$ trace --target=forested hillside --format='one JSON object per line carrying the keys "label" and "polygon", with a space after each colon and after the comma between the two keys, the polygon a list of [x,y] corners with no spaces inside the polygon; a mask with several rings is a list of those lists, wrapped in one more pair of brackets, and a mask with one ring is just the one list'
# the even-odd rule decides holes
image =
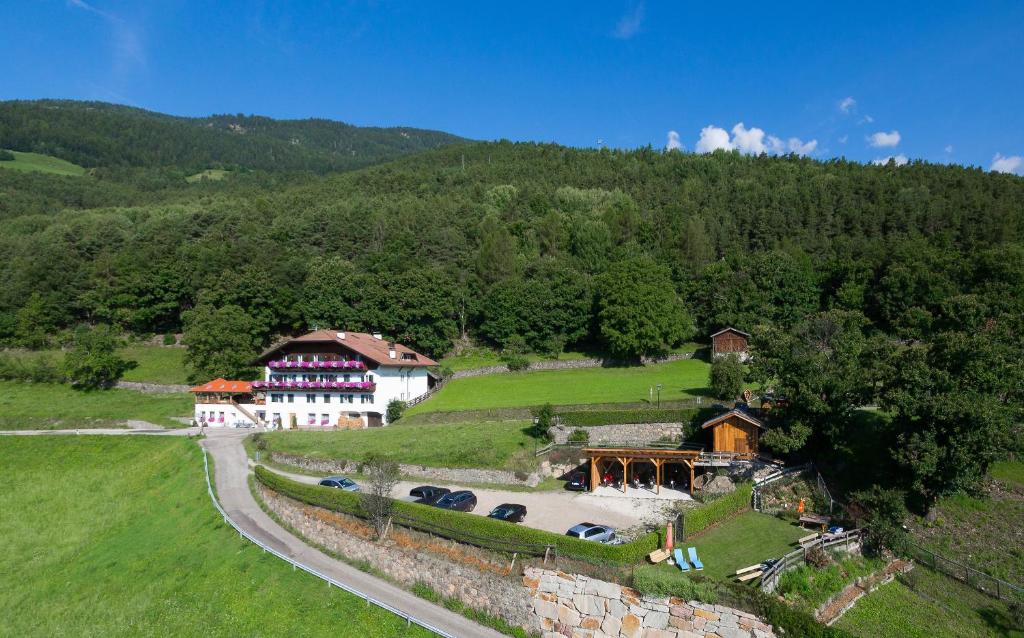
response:
{"label": "forested hillside", "polygon": [[415,152],[466,141],[447,133],[410,128],[357,127],[324,119],[280,120],[257,116],[223,115],[201,118],[178,117],[108,103],[59,100],[0,102],[0,148],[52,155],[89,168],[159,168],[169,167],[194,172],[213,167],[258,169],[268,171],[305,171],[324,172],[354,169]]}
{"label": "forested hillside", "polygon": [[[928,336],[951,299],[967,293],[1008,311],[1020,311],[1024,293],[1024,180],[1014,176],[920,163],[900,167],[737,155],[573,150],[551,145],[491,143],[428,152],[360,171],[290,185],[255,172],[249,186],[181,188],[166,201],[149,204],[115,181],[99,195],[76,179],[22,174],[1,201],[9,202],[3,250],[0,333],[7,342],[31,345],[76,322],[109,322],[138,333],[181,329],[187,312],[235,312],[257,344],[316,324],[379,329],[439,356],[463,333],[503,346],[554,351],[577,342],[601,342],[623,352],[657,350],[658,344],[633,348],[602,333],[600,318],[614,319],[617,304],[633,307],[655,324],[666,314],[685,319],[651,327],[666,345],[728,324],[749,330],[762,321],[785,327],[814,311],[838,308],[862,311],[878,329],[906,340]],[[17,210],[17,198],[28,189],[69,207],[79,197],[89,210]],[[618,291],[643,286],[670,292],[665,299],[617,299]]]}

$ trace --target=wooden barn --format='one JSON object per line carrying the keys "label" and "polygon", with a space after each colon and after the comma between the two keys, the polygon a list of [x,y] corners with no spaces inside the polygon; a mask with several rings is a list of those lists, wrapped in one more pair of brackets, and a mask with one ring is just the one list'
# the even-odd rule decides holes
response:
{"label": "wooden barn", "polygon": [[713,438],[713,451],[734,454],[751,457],[758,453],[760,431],[764,429],[763,423],[748,413],[737,408],[706,421],[701,427],[704,430],[711,429]]}
{"label": "wooden barn", "polygon": [[748,351],[750,335],[747,333],[731,327],[727,327],[711,335],[713,357],[719,357],[734,353],[739,355],[740,359],[745,361],[749,355]]}

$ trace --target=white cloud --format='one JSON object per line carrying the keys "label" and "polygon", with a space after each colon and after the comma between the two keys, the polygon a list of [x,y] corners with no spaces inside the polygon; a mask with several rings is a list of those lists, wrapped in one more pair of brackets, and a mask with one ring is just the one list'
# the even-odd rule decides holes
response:
{"label": "white cloud", "polygon": [[700,137],[695,148],[698,153],[708,153],[719,149],[728,150],[732,150],[733,146],[729,138],[729,133],[724,129],[711,125],[705,127],[701,130]]}
{"label": "white cloud", "polygon": [[874,118],[872,116],[868,115],[864,115],[860,121],[859,120],[858,124],[863,124],[867,123],[869,124],[874,122]]}
{"label": "white cloud", "polygon": [[840,144],[846,144],[848,140],[848,135],[842,135],[838,140]]}
{"label": "white cloud", "polygon": [[883,131],[877,132],[871,135],[868,139],[870,146],[878,148],[879,147],[895,147],[901,142],[901,134],[896,130],[887,133]]}
{"label": "white cloud", "polygon": [[994,172],[1011,173],[1013,174],[1024,175],[1024,157],[1018,155],[1012,156],[1004,156],[997,152],[993,158],[990,170]]}
{"label": "white cloud", "polygon": [[667,139],[666,150],[682,150],[684,147],[680,140],[679,133],[673,130],[669,130],[667,134]]}
{"label": "white cloud", "polygon": [[944,147],[944,150],[946,154],[952,154],[954,151],[954,146],[952,145],[948,145]]}
{"label": "white cloud", "polygon": [[634,6],[632,10],[623,15],[617,24],[612,35],[618,39],[630,39],[640,31],[644,18],[645,9],[644,4],[641,2]]}
{"label": "white cloud", "polygon": [[708,153],[717,150],[737,150],[742,153],[756,155],[764,153],[779,155],[790,153],[806,155],[814,152],[818,146],[817,140],[804,141],[796,137],[791,137],[785,140],[775,135],[766,134],[764,130],[756,127],[747,128],[742,121],[732,128],[732,135],[724,129],[713,125],[708,125],[701,130],[700,137],[694,149],[699,153]]}
{"label": "white cloud", "polygon": [[732,130],[733,136],[732,141],[733,147],[745,154],[760,154],[766,152],[767,148],[764,143],[765,134],[763,130],[755,127],[750,129],[746,128],[743,122],[735,124]]}
{"label": "white cloud", "polygon": [[838,107],[841,112],[845,114],[849,114],[856,106],[856,100],[852,96],[848,96],[842,100],[838,103]]}
{"label": "white cloud", "polygon": [[138,29],[120,16],[110,12],[102,10],[88,3],[84,0],[67,0],[67,6],[75,9],[79,9],[99,16],[105,20],[113,31],[114,71],[117,76],[122,76],[136,67],[144,67],[146,63],[146,53],[140,33]]}
{"label": "white cloud", "polygon": [[890,161],[894,161],[896,166],[902,166],[907,164],[909,160],[907,156],[903,154],[897,154],[897,155],[880,158],[876,158],[872,163],[878,165],[887,165]]}

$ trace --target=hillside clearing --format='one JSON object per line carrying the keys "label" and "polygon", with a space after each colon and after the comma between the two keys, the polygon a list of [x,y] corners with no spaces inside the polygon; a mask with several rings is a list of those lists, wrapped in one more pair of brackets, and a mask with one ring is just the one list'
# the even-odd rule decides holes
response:
{"label": "hillside clearing", "polygon": [[554,405],[601,404],[645,401],[651,398],[650,389],[658,384],[664,385],[659,396],[664,402],[703,396],[708,392],[709,364],[701,360],[689,359],[645,366],[593,368],[515,373],[480,376],[450,381],[435,396],[411,409],[409,414],[439,411],[451,411],[506,407],[527,407],[550,403]]}
{"label": "hillside clearing", "polygon": [[28,152],[10,151],[16,158],[12,161],[0,161],[0,168],[5,168],[29,172],[38,172],[69,176],[81,176],[86,173],[86,169],[78,165],[59,158],[41,154]]}
{"label": "hillside clearing", "polygon": [[0,494],[0,538],[4,538],[4,551],[0,553],[0,573],[9,577],[0,592],[0,610],[6,636],[100,635],[104,636],[251,636],[255,635],[352,636],[427,636],[427,631],[406,627],[405,621],[292,568],[242,539],[216,514],[206,492],[200,450],[190,441],[172,438],[56,437],[0,439],[0,463],[9,484]]}
{"label": "hillside clearing", "polygon": [[166,427],[183,427],[182,423],[172,418],[192,415],[192,397],[187,394],[149,394],[128,390],[115,389],[89,392],[74,390],[68,385],[0,381],[0,430],[93,428],[122,426],[126,420],[143,421]]}

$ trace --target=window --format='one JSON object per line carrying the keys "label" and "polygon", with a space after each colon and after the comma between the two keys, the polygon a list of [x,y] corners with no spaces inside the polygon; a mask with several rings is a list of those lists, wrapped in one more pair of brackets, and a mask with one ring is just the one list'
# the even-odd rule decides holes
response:
{"label": "window", "polygon": [[256,413],[257,419],[261,421],[265,421],[266,419],[266,412],[264,411],[257,411]]}
{"label": "window", "polygon": [[412,353],[408,353],[404,352],[402,354],[402,359],[405,360],[416,360],[416,355]]}
{"label": "window", "polygon": [[283,394],[271,394],[270,396],[272,404],[273,403],[278,403],[282,402],[283,398]]}
{"label": "window", "polygon": [[330,403],[330,398],[331,398],[329,394],[324,394],[323,397],[323,403],[328,404]]}
{"label": "window", "polygon": [[281,421],[281,418],[280,413],[273,413],[272,416],[272,422],[275,424],[280,425]]}
{"label": "window", "polygon": [[366,381],[371,382],[371,384],[374,380],[372,374],[367,374],[366,377]]}
{"label": "window", "polygon": [[348,395],[347,396],[347,400],[349,404],[354,403],[354,395],[350,394]]}
{"label": "window", "polygon": [[369,397],[369,396],[365,394],[361,394],[363,395],[360,395],[360,403],[362,404],[366,404]]}
{"label": "window", "polygon": [[225,420],[225,414],[224,412],[220,412],[219,415],[219,422],[223,423]]}
{"label": "window", "polygon": [[348,374],[344,374],[343,377],[343,381],[345,382],[349,382],[350,380],[351,375]]}
{"label": "window", "polygon": [[316,414],[314,413],[308,413],[308,424],[311,425],[315,425],[316,423]]}
{"label": "window", "polygon": [[306,402],[309,403],[315,403],[316,401],[316,395],[314,394],[306,394]]}
{"label": "window", "polygon": [[287,402],[290,403],[294,403],[294,394],[287,394]]}
{"label": "window", "polygon": [[329,416],[327,413],[323,413],[322,415],[321,413],[321,426],[325,426],[329,425]]}

